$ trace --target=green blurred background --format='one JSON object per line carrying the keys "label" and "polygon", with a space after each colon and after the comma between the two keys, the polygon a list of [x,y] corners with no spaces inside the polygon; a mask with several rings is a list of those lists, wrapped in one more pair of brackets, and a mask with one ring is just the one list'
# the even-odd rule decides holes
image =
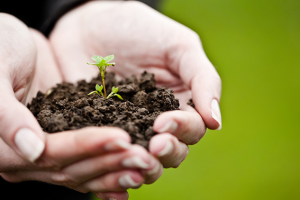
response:
{"label": "green blurred background", "polygon": [[221,102],[221,109],[223,120],[223,127],[221,131],[208,131],[202,140],[196,145],[190,147],[190,152],[187,158],[178,169],[167,169],[159,180],[153,185],[146,185],[137,190],[129,190],[131,200],[181,200],[185,199],[198,200],[248,200],[272,199],[291,200],[300,199],[300,136],[299,132],[300,94],[300,0],[253,0],[249,1],[237,0],[163,0],[160,6],[160,12],[196,31],[200,36],[207,54],[221,76],[223,83],[223,88]]}

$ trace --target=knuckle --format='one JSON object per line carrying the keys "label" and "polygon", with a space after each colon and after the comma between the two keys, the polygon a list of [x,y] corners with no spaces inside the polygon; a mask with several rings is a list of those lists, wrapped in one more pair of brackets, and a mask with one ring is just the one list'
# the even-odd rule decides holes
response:
{"label": "knuckle", "polygon": [[178,168],[185,159],[187,155],[187,153],[181,154],[183,153],[178,153],[175,157],[174,155],[174,159],[171,166],[170,167],[174,168]]}
{"label": "knuckle", "polygon": [[175,169],[179,167],[181,164],[181,162],[175,162],[172,167],[172,168],[176,168]]}
{"label": "knuckle", "polygon": [[207,129],[201,130],[201,127],[200,130],[196,130],[194,135],[191,137],[189,139],[188,145],[193,145],[199,142],[205,134],[206,130]]}
{"label": "knuckle", "polygon": [[194,31],[187,27],[183,26],[183,28],[181,29],[183,29],[182,33],[185,38],[187,38],[187,40],[183,41],[182,42],[181,46],[186,47],[186,49],[190,49],[190,48],[195,46],[195,45],[197,46],[202,43],[201,42],[199,35]]}
{"label": "knuckle", "polygon": [[194,40],[199,40],[200,42],[200,38],[198,34],[199,33],[197,33],[194,31],[188,28],[188,33],[191,39],[192,38]]}
{"label": "knuckle", "polygon": [[193,145],[198,143],[202,137],[199,137],[199,135],[197,135],[191,139],[190,140],[188,143],[189,145]]}
{"label": "knuckle", "polygon": [[191,145],[197,144],[202,138],[203,137],[205,133],[201,133],[201,132],[197,134],[196,134],[194,138],[195,139],[191,141]]}
{"label": "knuckle", "polygon": [[217,85],[222,86],[222,82],[221,78],[217,72],[213,77],[212,77],[214,81]]}
{"label": "knuckle", "polygon": [[63,172],[54,172],[53,174],[52,172],[51,178],[53,182],[57,184],[66,186],[70,188],[72,188],[76,187],[79,183],[77,181],[67,174]]}
{"label": "knuckle", "polygon": [[[206,131],[206,128],[200,118],[198,114],[192,115],[188,114],[187,114],[180,120],[181,124],[181,136],[182,141],[185,141],[185,143],[190,145],[198,143],[200,140],[204,135]],[[195,120],[197,120],[197,123],[195,123]]]}
{"label": "knuckle", "polygon": [[35,163],[35,165],[42,169],[46,170],[50,170],[56,172],[57,172],[63,168],[62,164],[57,162],[53,159],[45,158],[46,157],[42,157],[38,159]]}

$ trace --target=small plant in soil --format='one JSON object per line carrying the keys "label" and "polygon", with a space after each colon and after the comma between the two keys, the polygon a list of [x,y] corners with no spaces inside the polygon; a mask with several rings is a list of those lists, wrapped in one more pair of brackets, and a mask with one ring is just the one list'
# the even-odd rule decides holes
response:
{"label": "small plant in soil", "polygon": [[[96,62],[88,64],[96,65],[100,71],[97,77],[93,78],[89,83],[84,80],[78,81],[76,85],[69,83],[61,83],[51,89],[50,93],[43,94],[42,92],[38,92],[37,96],[27,106],[36,118],[44,131],[49,133],[53,133],[70,130],[74,130],[89,126],[109,126],[118,127],[126,131],[131,137],[132,143],[141,145],[147,149],[150,139],[156,134],[153,129],[153,124],[158,115],[164,112],[179,109],[179,101],[175,98],[172,90],[164,87],[157,88],[154,74],[144,72],[138,77],[132,75],[122,80],[116,81],[114,73],[105,73],[107,67],[115,63],[109,63],[114,57],[112,55],[107,57],[95,56],[91,58]],[[102,85],[97,84],[102,80]],[[119,98],[109,98],[115,96]],[[121,97],[124,100],[120,101]],[[95,91],[89,92],[95,89]]]}
{"label": "small plant in soil", "polygon": [[122,100],[124,99],[118,94],[117,95],[118,89],[118,87],[114,87],[113,85],[111,93],[107,96],[106,93],[105,80],[105,76],[106,68],[109,66],[113,66],[116,64],[114,63],[108,63],[114,59],[114,55],[110,55],[105,57],[95,55],[91,57],[92,60],[96,62],[97,63],[88,63],[86,64],[92,65],[96,65],[98,68],[100,72],[102,79],[103,85],[99,86],[97,83],[95,87],[96,90],[88,94],[89,95],[95,93],[99,95],[103,96],[102,89],[104,89],[104,96],[107,100],[108,99],[113,96],[115,96]]}

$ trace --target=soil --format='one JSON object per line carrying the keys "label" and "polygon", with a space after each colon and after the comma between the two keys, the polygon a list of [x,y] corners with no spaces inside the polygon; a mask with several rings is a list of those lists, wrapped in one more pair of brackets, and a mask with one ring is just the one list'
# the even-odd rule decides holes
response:
{"label": "soil", "polygon": [[192,99],[188,99],[190,100],[186,103],[189,105],[194,108],[195,108],[195,106]]}
{"label": "soil", "polygon": [[163,112],[179,109],[179,101],[175,98],[172,90],[167,88],[157,88],[154,74],[143,72],[139,80],[134,76],[130,76],[124,80],[116,81],[114,73],[107,73],[105,80],[106,84],[107,94],[111,92],[112,85],[119,88],[119,94],[123,97],[123,101],[115,97],[108,99],[99,96],[95,93],[89,96],[87,94],[95,90],[95,84],[102,84],[100,74],[89,83],[84,80],[78,81],[76,85],[69,83],[56,84],[57,86],[48,90],[45,94],[38,92],[37,97],[32,100],[27,106],[34,115],[44,131],[50,133],[54,133],[69,130],[74,130],[89,126],[110,126],[122,128],[130,134],[133,144],[138,144],[148,149],[149,140],[156,134],[153,130],[153,123],[157,116]]}

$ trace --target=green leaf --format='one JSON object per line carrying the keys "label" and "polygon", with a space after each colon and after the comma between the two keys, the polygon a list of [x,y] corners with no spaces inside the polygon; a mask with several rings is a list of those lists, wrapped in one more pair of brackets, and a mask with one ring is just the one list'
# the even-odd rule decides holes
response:
{"label": "green leaf", "polygon": [[90,58],[98,64],[103,60],[103,57],[101,56],[97,56],[95,55]]}
{"label": "green leaf", "polygon": [[112,91],[115,95],[118,91],[118,87],[114,87],[113,85],[112,90]]}
{"label": "green leaf", "polygon": [[88,94],[89,95],[90,95],[96,92],[97,91],[94,91]]}
{"label": "green leaf", "polygon": [[103,85],[101,85],[99,91],[102,91],[103,87]]}
{"label": "green leaf", "polygon": [[110,55],[103,58],[106,62],[109,62],[113,60],[114,59],[114,55]]}
{"label": "green leaf", "polygon": [[123,98],[118,94],[113,95],[116,96],[120,99],[123,100]]}
{"label": "green leaf", "polygon": [[101,87],[97,84],[96,83],[95,89],[98,91],[100,88]]}
{"label": "green leaf", "polygon": [[88,63],[86,64],[93,65],[99,65],[96,63]]}
{"label": "green leaf", "polygon": [[97,90],[101,95],[102,96],[103,96],[102,89],[103,89],[103,85],[101,85]]}

